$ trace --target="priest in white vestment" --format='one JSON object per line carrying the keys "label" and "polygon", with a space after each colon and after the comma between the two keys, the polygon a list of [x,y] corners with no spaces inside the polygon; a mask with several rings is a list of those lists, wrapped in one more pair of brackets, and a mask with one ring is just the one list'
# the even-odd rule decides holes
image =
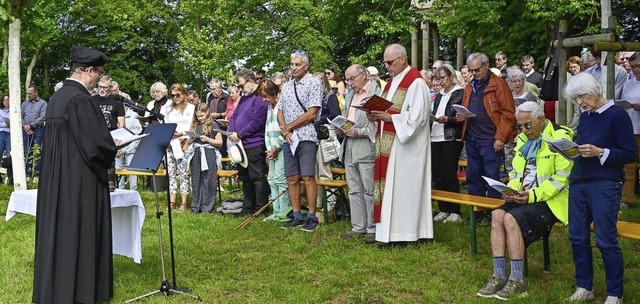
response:
{"label": "priest in white vestment", "polygon": [[430,97],[429,88],[421,77],[418,70],[409,66],[405,47],[393,43],[384,50],[384,66],[393,78],[384,89],[382,97],[394,103],[387,111],[371,111],[368,118],[372,121],[380,121],[376,146],[376,170],[374,199],[376,203],[374,218],[376,222],[376,241],[385,243],[404,242],[414,242],[420,239],[433,239],[431,187],[430,127],[429,123],[430,111]]}

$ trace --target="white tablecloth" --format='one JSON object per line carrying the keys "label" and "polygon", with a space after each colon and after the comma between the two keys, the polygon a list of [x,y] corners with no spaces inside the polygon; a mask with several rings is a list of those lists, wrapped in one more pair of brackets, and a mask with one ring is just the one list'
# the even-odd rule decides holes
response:
{"label": "white tablecloth", "polygon": [[[111,192],[112,225],[113,253],[133,258],[134,262],[139,264],[142,258],[141,241],[141,233],[145,215],[145,209],[138,191],[117,189],[115,192]],[[6,221],[10,220],[17,212],[28,214],[35,216],[37,207],[37,189],[32,189],[23,191],[14,191],[11,195],[6,214]]]}

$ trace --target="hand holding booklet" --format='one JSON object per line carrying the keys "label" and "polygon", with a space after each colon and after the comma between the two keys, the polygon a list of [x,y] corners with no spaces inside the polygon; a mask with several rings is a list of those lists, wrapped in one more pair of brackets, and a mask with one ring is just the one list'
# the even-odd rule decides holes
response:
{"label": "hand holding booklet", "polygon": [[344,131],[347,131],[354,127],[355,127],[356,123],[353,121],[341,115],[337,115],[334,119],[329,121],[331,125],[332,125]]}
{"label": "hand holding booklet", "polygon": [[577,158],[580,154],[578,145],[574,142],[567,139],[562,139],[554,140],[548,137],[543,135],[543,140],[547,142],[551,151],[555,152],[560,154],[568,160],[572,160],[573,158]]}
{"label": "hand holding booklet", "polygon": [[465,107],[461,105],[455,104],[453,104],[452,107],[459,113],[467,117],[468,118],[475,117],[476,115],[470,111]]}
{"label": "hand holding booklet", "polygon": [[136,135],[133,132],[126,128],[120,128],[113,130],[110,132],[113,139],[119,141],[117,144],[117,148],[121,148],[136,140],[140,139],[149,135],[148,133]]}
{"label": "hand holding booklet", "polygon": [[517,190],[513,189],[501,182],[490,178],[485,176],[481,177],[487,182],[490,187],[507,196],[516,196],[520,194]]}
{"label": "hand holding booklet", "polygon": [[351,106],[357,109],[369,112],[372,111],[385,111],[390,108],[393,104],[392,102],[385,99],[376,95],[372,95],[369,99],[365,100],[358,105],[351,104]]}

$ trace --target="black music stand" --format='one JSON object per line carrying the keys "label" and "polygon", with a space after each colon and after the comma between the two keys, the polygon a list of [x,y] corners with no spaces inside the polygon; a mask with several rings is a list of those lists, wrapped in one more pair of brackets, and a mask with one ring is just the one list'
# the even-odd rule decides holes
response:
{"label": "black music stand", "polygon": [[[199,296],[191,294],[189,292],[174,289],[168,282],[165,268],[162,229],[160,218],[163,213],[160,209],[156,187],[156,174],[159,166],[163,158],[177,125],[173,123],[167,124],[151,124],[145,129],[144,133],[148,133],[149,135],[141,139],[130,165],[125,168],[131,171],[146,172],[151,173],[153,177],[153,188],[155,197],[157,222],[162,273],[162,281],[159,289],[129,300],[123,303],[129,303],[156,294],[162,294],[167,297],[173,295],[174,293],[189,296],[200,301],[203,301]],[[175,279],[175,266],[172,259],[173,270],[172,271]],[[170,243],[173,251],[173,242]],[[172,218],[169,218],[170,223]]]}

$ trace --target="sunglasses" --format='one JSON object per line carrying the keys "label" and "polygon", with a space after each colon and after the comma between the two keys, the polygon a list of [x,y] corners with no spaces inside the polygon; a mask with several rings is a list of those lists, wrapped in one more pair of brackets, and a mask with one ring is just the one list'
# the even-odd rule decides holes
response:
{"label": "sunglasses", "polygon": [[236,83],[236,87],[240,90],[243,90],[244,88],[244,84],[245,86],[246,82],[242,84],[240,84]]}
{"label": "sunglasses", "polygon": [[483,67],[485,66],[484,62],[479,68],[473,69],[469,68],[469,72],[471,73],[475,73],[479,72],[482,68]]}
{"label": "sunglasses", "polygon": [[533,127],[532,122],[528,122],[530,123],[520,124],[516,124],[516,127],[520,133],[521,131],[522,133],[523,129],[529,130]]}
{"label": "sunglasses", "polygon": [[305,55],[307,54],[306,51],[302,50],[293,50],[292,54],[298,54]]}
{"label": "sunglasses", "polygon": [[389,65],[391,65],[398,59],[402,57],[403,56],[400,56],[396,58],[391,60],[386,61],[382,61],[383,64],[391,66]]}
{"label": "sunglasses", "polygon": [[182,93],[177,93],[169,95],[173,98],[180,97],[182,96]]}

